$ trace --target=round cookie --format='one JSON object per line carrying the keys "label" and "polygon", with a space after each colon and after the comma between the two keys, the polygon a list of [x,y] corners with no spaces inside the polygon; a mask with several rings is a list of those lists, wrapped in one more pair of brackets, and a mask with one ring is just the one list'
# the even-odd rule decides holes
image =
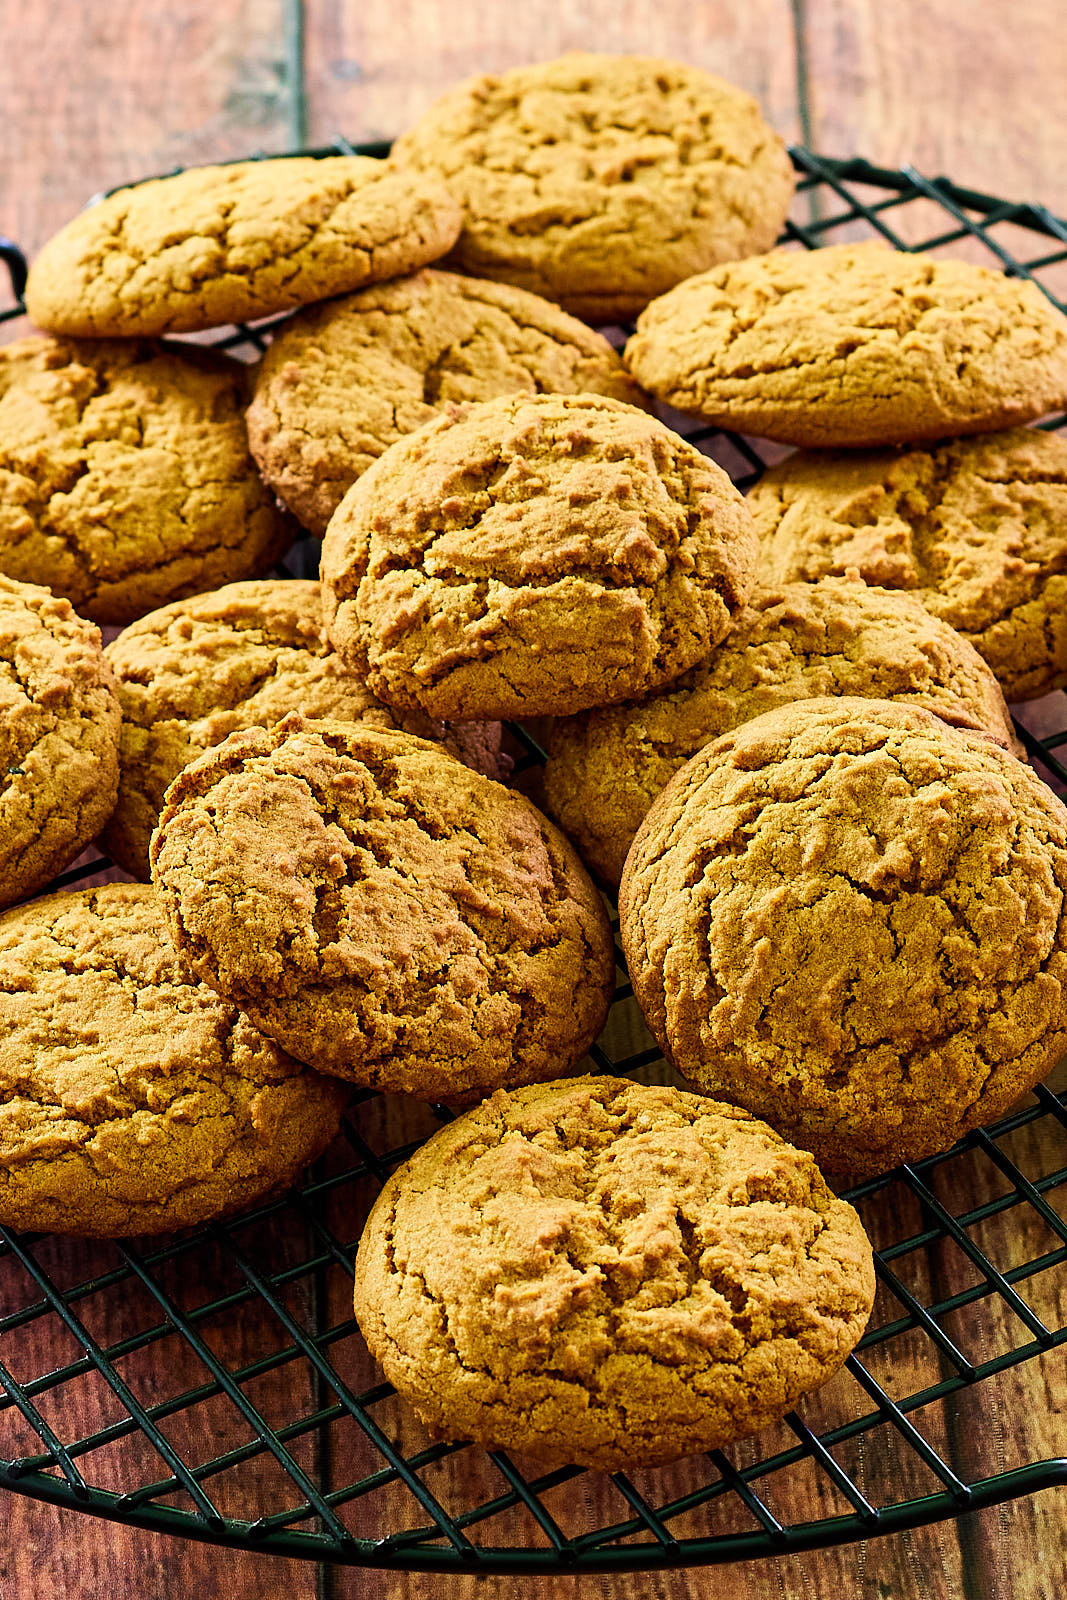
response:
{"label": "round cookie", "polygon": [[677,774],[650,810],[628,856],[620,893],[621,934],[636,995],[653,1031],[683,1074],[704,1089],[764,1116],[835,1175],[871,1174],[946,1149],[969,1130],[998,1116],[1048,1072],[1067,1046],[1067,808],[1026,766],[979,734],[949,727],[924,709],[896,703],[846,698],[807,701],[766,713],[707,746]]}
{"label": "round cookie", "polygon": [[627,321],[656,295],[717,262],[769,249],[784,223],[796,180],[782,140],[765,122],[754,99],[718,77],[681,63],[640,56],[616,56],[577,52],[556,60],[471,79],[443,95],[395,145],[392,158],[408,169],[440,175],[464,205],[465,222],[451,259],[476,276],[501,279],[558,301],[574,314],[596,323]]}
{"label": "round cookie", "polygon": [[311,1065],[369,1086],[432,1100],[464,1101],[501,1087],[557,1077],[578,1063],[604,1022],[615,979],[614,950],[605,908],[570,845],[527,799],[473,772],[436,745],[395,731],[292,717],[273,729],[239,732],[186,768],[172,785],[151,848],[153,878],[165,892],[172,938],[193,971],[238,1005],[271,1037]]}
{"label": "round cookie", "polygon": [[555,721],[548,732],[544,783],[549,809],[590,865],[609,883],[618,884],[629,847],[652,802],[679,769],[705,744],[767,710],[817,696],[859,696],[919,704],[953,725],[984,733],[1009,750],[1016,747],[1011,721],[996,679],[974,649],[946,625],[933,618],[914,597],[829,578],[758,591],[724,642],[712,655],[656,696]]}
{"label": "round cookie", "polygon": [[92,342],[30,337],[0,350],[0,570],[19,580],[43,583],[70,600],[80,613],[100,623],[124,623],[170,600],[267,571],[287,547],[295,531],[262,483],[249,454],[244,419],[247,373],[242,364],[212,351],[135,341]]}
{"label": "round cookie", "polygon": [[372,158],[354,157],[296,157],[193,168],[115,191],[76,216],[45,245],[31,266],[25,294],[28,312],[35,324],[51,332],[88,337],[186,332],[260,318],[411,270],[442,255],[458,236],[461,210],[438,180]]}
{"label": "round cookie", "polygon": [[96,835],[116,801],[120,715],[112,673],[103,656],[99,629],[75,615],[68,602],[39,587],[20,583],[0,575],[0,906],[32,894],[63,870]]}
{"label": "round cookie", "polygon": [[0,1222],[10,1227],[103,1237],[172,1231],[236,1211],[286,1186],[336,1135],[346,1097],[343,1086],[301,1067],[259,1034],[241,1014],[204,985],[184,980],[169,942],[158,897],[149,886],[114,884],[86,891],[53,895],[0,917],[0,1204]]}
{"label": "round cookie", "polygon": [[392,444],[431,419],[447,401],[481,401],[512,393],[600,393],[640,406],[644,399],[607,340],[544,299],[520,289],[434,270],[426,270],[299,313],[276,333],[260,367],[247,419],[251,449],[264,477],[308,529],[321,536],[348,487]]}
{"label": "round cookie", "polygon": [[756,543],[747,508],[721,469],[647,413],[606,397],[545,395],[508,397],[472,406],[454,406],[388,450],[350,489],[326,531],[321,566],[327,632],[336,649],[366,674],[369,687],[388,703],[451,719],[565,714],[645,692],[680,675],[725,635],[755,582]]}
{"label": "round cookie", "polygon": [[868,583],[909,590],[924,607],[967,639],[989,664],[1009,700],[1028,700],[1067,685],[1067,438],[1038,429],[1018,429],[945,443],[937,448],[849,455],[795,455],[768,472],[748,497],[761,539],[760,569],[762,582],[815,581],[827,574],[850,573]]}
{"label": "round cookie", "polygon": [[640,384],[658,397],[723,427],[806,447],[871,446],[981,432],[1029,421],[1067,405],[1067,321],[1034,284],[965,262],[891,250],[867,241],[807,251],[782,250],[696,276],[648,306],[624,355]]}
{"label": "round cookie", "polygon": [[118,797],[100,843],[122,868],[137,878],[149,878],[149,845],[169,784],[187,764],[237,730],[254,726],[271,727],[291,712],[405,730],[441,743],[472,767],[494,777],[499,773],[500,723],[447,726],[417,714],[397,715],[375,698],[327,645],[323,636],[320,586],[311,580],[264,580],[235,584],[170,605],[134,623],[106,648],[122,712]]}
{"label": "round cookie", "polygon": [[386,1184],[361,1235],[355,1269],[355,1310],[364,1338],[390,1380],[435,1436],[527,1452],[552,1465],[575,1463],[608,1471],[660,1464],[743,1437],[782,1417],[800,1397],[829,1379],[860,1339],[876,1289],[871,1249],[855,1211],[829,1191],[812,1159],[741,1110],[675,1089],[589,1077],[495,1095],[433,1136]]}

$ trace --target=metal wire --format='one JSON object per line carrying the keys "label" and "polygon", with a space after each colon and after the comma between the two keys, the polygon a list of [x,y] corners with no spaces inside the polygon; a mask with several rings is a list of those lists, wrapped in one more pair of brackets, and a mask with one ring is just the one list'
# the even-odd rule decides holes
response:
{"label": "metal wire", "polygon": [[[71,1245],[0,1229],[0,1482],[17,1492],[131,1524],[225,1545],[365,1566],[485,1572],[611,1571],[701,1564],[817,1548],[920,1525],[1067,1481],[1067,1459],[1053,1458],[982,1474],[930,1413],[1067,1343],[1067,1224],[1055,1206],[1067,1200],[1067,1108],[1044,1086],[1025,1107],[951,1151],[857,1186],[849,1195],[878,1239],[876,1315],[843,1374],[745,1452],[731,1448],[668,1471],[594,1476],[569,1467],[531,1477],[504,1453],[428,1441],[368,1361],[350,1309],[352,1262],[362,1220],[379,1186],[435,1125],[426,1107],[398,1112],[370,1093],[359,1096],[341,1139],[300,1190],[227,1223],[143,1247]],[[1040,206],[1007,202],[935,178],[792,150],[800,200],[784,238],[807,248],[872,233],[898,249],[983,250],[990,263],[1034,282],[1057,304],[1056,271],[1067,285],[1067,225]],[[632,1044],[635,1007],[619,954],[621,978],[607,1029],[590,1055],[601,1071],[654,1073],[663,1062],[652,1044]],[[1058,696],[1054,730],[1034,731],[1025,707],[1017,731],[1039,771],[1066,793],[1067,698]],[[758,443],[702,425],[684,430],[747,488],[765,468]],[[1008,1348],[967,1348],[959,1316],[1002,1309],[1001,1327],[1018,1330]],[[829,1512],[819,1520],[791,1521],[783,1511],[795,1473],[814,1474]],[[251,358],[264,349],[273,323],[222,330],[216,343]],[[14,302],[0,321],[20,316],[26,266],[16,246],[0,239]],[[849,1463],[864,1440],[881,1441],[888,1464],[877,1481]],[[514,729],[518,773],[538,768],[545,754],[527,729]],[[112,866],[103,856],[65,871],[50,888],[68,887]],[[295,546],[282,571],[291,576],[311,567],[311,545]],[[1045,1171],[1023,1170],[1033,1148],[1062,1153]],[[354,147],[342,140],[313,154],[386,153],[387,146]],[[1039,1237],[1050,1245],[1009,1261],[1000,1257]],[[894,1392],[899,1351],[906,1350],[907,1392]],[[61,1329],[75,1354],[56,1365]],[[901,1494],[925,1476],[927,1492]],[[96,1417],[78,1432],[71,1417]]]}

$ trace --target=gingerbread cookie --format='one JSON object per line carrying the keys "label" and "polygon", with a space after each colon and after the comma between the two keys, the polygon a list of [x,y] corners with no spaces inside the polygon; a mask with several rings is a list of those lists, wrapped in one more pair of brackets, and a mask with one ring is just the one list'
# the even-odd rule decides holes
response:
{"label": "gingerbread cookie", "polygon": [[301,1060],[359,1083],[433,1100],[464,1101],[494,1089],[557,1076],[575,1066],[603,1025],[614,983],[614,953],[607,913],[569,843],[525,798],[472,772],[438,746],[391,730],[290,717],[274,729],[239,732],[192,764],[173,783],[151,848],[153,878],[164,890],[174,945],[192,968]]}
{"label": "gingerbread cookie", "polygon": [[754,584],[756,545],[746,506],[721,469],[647,413],[606,397],[545,395],[509,397],[472,406],[455,406],[388,450],[352,487],[327,529],[321,564],[327,631],[338,652],[367,674],[368,686],[388,703],[451,719],[564,714],[644,693],[682,674],[726,634]]}
{"label": "gingerbread cookie", "polygon": [[25,292],[31,320],[50,332],[89,337],[185,332],[256,319],[405,272],[443,255],[459,232],[461,210],[438,180],[364,156],[323,158],[296,157],[201,167],[118,190],[81,212],[45,245],[31,267]]}
{"label": "gingerbread cookie", "polygon": [[758,591],[727,638],[710,657],[660,693],[637,702],[603,708],[551,724],[544,778],[548,806],[583,857],[608,882],[617,886],[629,846],[650,805],[673,776],[703,745],[767,710],[816,696],[853,695],[919,704],[951,724],[983,732],[1008,749],[1017,748],[1009,715],[996,679],[976,651],[950,627],[931,617],[915,597],[833,578]]}
{"label": "gingerbread cookie", "polygon": [[686,1078],[765,1117],[834,1175],[869,1174],[945,1149],[968,1131],[999,1116],[1053,1067],[1067,1043],[1067,808],[1025,765],[976,733],[949,727],[927,711],[897,703],[845,698],[811,700],[768,712],[707,746],[679,772],[650,809],[627,859],[619,899],[623,943],[636,995],[654,1033]]}
{"label": "gingerbread cookie", "polygon": [[1067,405],[1067,321],[1034,284],[970,263],[889,250],[877,242],[829,246],[812,252],[783,250],[694,276],[648,307],[626,349],[626,359],[639,382],[656,396],[721,426],[805,447],[870,446],[981,432],[1025,422]]}
{"label": "gingerbread cookie", "polygon": [[511,393],[600,393],[640,406],[644,399],[607,341],[548,301],[519,289],[435,270],[426,270],[299,313],[276,333],[259,370],[247,419],[251,449],[264,477],[308,529],[321,535],[347,489],[389,446],[435,416],[447,401],[480,401]]}
{"label": "gingerbread cookie", "polygon": [[1067,685],[1067,438],[1037,429],[1016,429],[972,439],[952,441],[935,449],[843,455],[796,455],[769,471],[748,497],[761,537],[761,575],[766,582],[813,581],[826,574],[850,572],[867,582],[910,590],[929,612],[965,637],[990,665],[1009,700],[1027,700]]}
{"label": "gingerbread cookie", "polygon": [[323,636],[320,587],[315,581],[270,579],[236,584],[165,607],[130,626],[105,651],[115,675],[122,717],[118,798],[101,843],[125,871],[145,880],[149,875],[148,847],[168,786],[187,764],[240,728],[273,726],[290,712],[392,728],[398,727],[441,743],[469,765],[491,777],[499,776],[501,731],[499,723],[448,726],[417,714],[398,716],[377,700],[329,647]]}
{"label": "gingerbread cookie", "polygon": [[393,158],[407,170],[440,175],[464,205],[464,226],[451,259],[477,276],[502,279],[560,302],[567,310],[594,323],[625,321],[673,284],[716,263],[770,248],[781,230],[793,192],[794,174],[782,140],[763,120],[756,102],[733,85],[689,65],[654,58],[577,52],[549,62],[473,78],[443,95],[394,146]]}
{"label": "gingerbread cookie", "polygon": [[10,1227],[103,1237],[172,1231],[241,1209],[287,1185],[336,1135],[346,1097],[343,1087],[298,1065],[256,1031],[246,1018],[207,987],[181,977],[155,892],[149,886],[114,884],[87,891],[54,895],[0,917],[0,1222]]}
{"label": "gingerbread cookie", "polygon": [[677,1089],[592,1077],[497,1094],[432,1137],[386,1184],[361,1235],[355,1273],[355,1311],[370,1351],[435,1436],[524,1451],[552,1465],[575,1463],[608,1471],[663,1463],[743,1437],[776,1420],[838,1368],[862,1335],[876,1286],[870,1247],[854,1209],[830,1193],[812,1159],[743,1111]]}
{"label": "gingerbread cookie", "polygon": [[43,583],[98,623],[124,623],[173,599],[267,571],[287,547],[295,531],[259,478],[248,451],[244,419],[247,373],[243,365],[214,351],[136,341],[90,342],[32,337],[0,350],[0,571],[20,580]]}
{"label": "gingerbread cookie", "polygon": [[119,710],[112,673],[102,653],[99,629],[74,614],[68,602],[41,588],[0,576],[0,906],[34,893],[65,868],[95,836],[114,806],[118,774]]}

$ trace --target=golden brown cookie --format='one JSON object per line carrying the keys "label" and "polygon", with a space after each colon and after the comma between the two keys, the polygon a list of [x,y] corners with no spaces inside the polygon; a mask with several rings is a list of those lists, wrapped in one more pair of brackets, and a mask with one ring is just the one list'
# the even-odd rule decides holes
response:
{"label": "golden brown cookie", "polygon": [[346,1096],[341,1085],[303,1068],[258,1033],[244,1016],[205,986],[182,978],[153,888],[114,883],[94,890],[53,895],[0,917],[0,1222],[15,1228],[104,1237],[171,1231],[241,1209],[288,1184],[336,1135]]}
{"label": "golden brown cookie", "polygon": [[323,158],[298,157],[200,167],[118,190],[80,213],[46,244],[30,268],[25,300],[32,321],[51,332],[90,337],[185,332],[256,319],[411,270],[445,253],[460,230],[460,208],[436,178],[398,169],[383,161],[356,156]]}
{"label": "golden brown cookie", "polygon": [[34,893],[65,868],[96,835],[115,803],[118,769],[119,710],[113,675],[103,656],[99,629],[74,614],[68,602],[41,588],[0,576],[0,906]]}
{"label": "golden brown cookie", "polygon": [[744,1105],[815,1155],[830,1174],[874,1173],[946,1149],[967,1131],[996,1118],[1049,1071],[1067,1046],[1067,808],[1026,766],[979,734],[948,727],[926,710],[896,703],[845,698],[812,700],[770,711],[708,745],[679,772],[649,811],[628,856],[619,899],[623,943],[635,991],[651,1028],[683,1074],[708,1092]]}
{"label": "golden brown cookie", "polygon": [[480,401],[511,393],[600,393],[640,406],[644,399],[607,340],[544,299],[520,289],[435,270],[426,270],[299,313],[277,332],[260,367],[247,419],[251,449],[264,477],[308,529],[321,535],[347,489],[388,446],[434,417],[447,401]]}
{"label": "golden brown cookie", "polygon": [[567,310],[594,323],[626,321],[676,282],[719,262],[770,248],[784,223],[796,180],[782,140],[765,122],[754,99],[721,79],[686,64],[647,57],[576,52],[552,61],[470,79],[443,95],[394,146],[393,159],[407,169],[441,176],[465,207],[464,227],[450,259],[478,276],[501,279],[560,302]]}
{"label": "golden brown cookie", "polygon": [[875,242],[829,246],[812,252],[784,250],[710,271],[683,283],[648,307],[626,349],[626,360],[640,383],[656,396],[723,427],[802,446],[871,446],[981,432],[1029,421],[1067,405],[1067,321],[1034,284],[969,263],[889,250]]}
{"label": "golden brown cookie", "polygon": [[544,1462],[614,1469],[665,1463],[757,1431],[831,1376],[858,1342],[871,1310],[875,1285],[871,1248],[853,1208],[830,1193],[812,1159],[744,1112],[678,1089],[591,1077],[495,1095],[432,1137],[384,1186],[362,1235],[356,1259],[355,1311],[367,1344],[392,1382],[435,1436],[530,1452]]}
{"label": "golden brown cookie", "polygon": [[230,585],[212,593],[173,603],[131,625],[105,651],[115,675],[122,717],[118,798],[100,843],[124,870],[141,879],[149,878],[148,846],[169,784],[190,761],[240,728],[272,726],[294,710],[313,717],[397,727],[439,742],[471,766],[491,777],[499,776],[501,731],[499,723],[449,726],[414,713],[397,715],[375,698],[329,647],[322,634],[322,603],[318,582],[270,579]]}
{"label": "golden brown cookie", "polygon": [[44,583],[98,623],[124,623],[173,599],[267,571],[291,541],[294,531],[259,478],[248,451],[244,420],[247,374],[241,364],[214,351],[136,341],[76,341],[31,337],[0,350],[0,570],[19,580]]}
{"label": "golden brown cookie", "polygon": [[327,529],[321,564],[327,631],[333,643],[387,703],[451,719],[563,714],[641,694],[680,675],[726,634],[754,583],[756,543],[746,506],[723,471],[649,414],[606,397],[545,395],[508,397],[471,406],[455,406],[391,448],[352,486]]}
{"label": "golden brown cookie", "polygon": [[884,451],[859,455],[797,454],[771,470],[747,496],[761,537],[761,577],[763,582],[814,581],[826,574],[850,572],[868,583],[909,590],[931,614],[960,632],[988,662],[1009,700],[1027,700],[1067,685],[1067,438],[1037,429],[1016,429],[972,439],[951,441],[932,450]]}
{"label": "golden brown cookie", "polygon": [[603,1025],[615,981],[614,951],[606,912],[570,844],[525,798],[471,771],[438,746],[400,732],[293,717],[273,729],[237,733],[189,766],[173,783],[151,849],[153,879],[164,889],[172,938],[192,970],[243,1009],[271,1037],[309,1064],[365,1085],[443,1101],[472,1100],[494,1088],[559,1076],[575,1066]]}
{"label": "golden brown cookie", "polygon": [[555,721],[548,732],[545,789],[550,812],[577,845],[585,862],[617,886],[632,839],[654,799],[679,769],[705,744],[767,710],[814,697],[851,695],[919,704],[953,725],[985,733],[1008,750],[1016,747],[1011,721],[996,679],[974,649],[948,626],[935,620],[914,597],[829,577],[813,584],[798,583],[758,591],[725,641],[708,658],[656,696]]}

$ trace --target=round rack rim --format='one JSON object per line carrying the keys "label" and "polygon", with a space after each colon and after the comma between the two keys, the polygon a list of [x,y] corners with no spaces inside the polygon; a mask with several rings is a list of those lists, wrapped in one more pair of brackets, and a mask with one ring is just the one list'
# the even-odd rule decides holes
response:
{"label": "round rack rim", "polygon": [[[126,1525],[215,1545],[307,1560],[323,1560],[356,1567],[433,1572],[560,1574],[648,1571],[706,1565],[819,1549],[922,1526],[1048,1488],[1067,1485],[1067,1457],[1054,1456],[965,1483],[932,1451],[942,1486],[934,1492],[872,1507],[844,1470],[836,1465],[827,1447],[796,1418],[787,1419],[799,1442],[777,1457],[765,1457],[753,1467],[736,1469],[716,1452],[710,1465],[723,1477],[721,1493],[741,1499],[756,1525],[754,1531],[715,1534],[709,1537],[674,1537],[659,1515],[621,1473],[614,1477],[633,1514],[628,1521],[571,1539],[559,1536],[550,1513],[538,1519],[536,1509],[549,1478],[555,1486],[578,1470],[568,1469],[529,1482],[502,1456],[491,1456],[505,1486],[500,1499],[513,1506],[525,1505],[549,1536],[548,1546],[477,1545],[462,1530],[478,1524],[475,1514],[438,1517],[432,1493],[421,1505],[435,1520],[435,1526],[392,1533],[380,1538],[360,1538],[348,1532],[333,1515],[333,1508],[343,1506],[346,1490],[335,1494],[320,1485],[316,1491],[317,1511],[310,1501],[285,1513],[275,1513],[250,1522],[206,1510],[164,1504],[154,1497],[183,1486],[180,1475],[171,1481],[175,1488],[146,1485],[120,1493],[86,1484],[68,1452],[45,1423],[28,1392],[46,1386],[37,1380],[15,1380],[0,1359],[0,1412],[16,1409],[46,1447],[40,1455],[0,1461],[0,1488]],[[823,234],[845,225],[862,222],[899,248],[928,248],[972,235],[981,239],[1009,272],[1033,278],[1030,268],[1043,266],[1045,262],[1020,263],[984,230],[1002,221],[1057,242],[1061,248],[1055,260],[1067,261],[1067,223],[1036,203],[1009,201],[958,185],[947,178],[927,178],[909,167],[895,169],[876,166],[859,157],[829,159],[796,145],[789,151],[800,178],[798,194],[820,192],[841,202],[841,214],[819,217],[814,207],[809,222],[789,222],[782,239],[817,248]],[[810,1459],[831,1477],[852,1505],[851,1513],[791,1524],[779,1523],[751,1488],[769,1462]],[[889,1421],[919,1455],[924,1442],[907,1415],[930,1397],[942,1399],[1010,1366],[1021,1365],[1067,1342],[1067,1327],[1049,1331],[1035,1318],[1038,1330],[1031,1342],[1001,1357],[974,1365],[957,1363],[956,1374],[898,1403],[879,1390],[870,1388],[881,1421]],[[1037,1089],[1037,1108],[1014,1113],[994,1126],[971,1135],[955,1150],[902,1170],[915,1195],[929,1194],[923,1176],[962,1150],[989,1149],[998,1137],[1041,1117],[1051,1117],[1061,1131],[1067,1128],[1067,1096],[1058,1097],[1045,1088]],[[1057,1230],[1064,1248],[1000,1275],[994,1268],[986,1286],[913,1313],[911,1322],[899,1317],[885,1338],[899,1325],[938,1333],[937,1314],[988,1294],[1014,1295],[1013,1285],[1048,1264],[1067,1261],[1067,1223]],[[885,220],[898,205],[919,199],[934,203],[946,216],[947,232],[917,245],[905,245]],[[1011,1198],[999,1204],[1001,1211],[1025,1203],[1048,1212],[1042,1196],[1051,1188],[1067,1182],[1067,1157],[1062,1170],[1030,1182],[1006,1157],[1001,1161],[1013,1186]],[[1064,730],[1042,741],[1021,724],[1018,730],[1030,755],[1061,784],[1067,786],[1067,768],[1060,765],[1055,750],[1067,741],[1067,712]],[[258,154],[251,159],[274,160],[293,155],[324,157],[338,154],[387,155],[388,143],[354,144],[339,138],[331,145],[273,155]],[[12,293],[18,302],[25,282],[25,257],[14,242],[0,239],[0,251],[11,282]],[[730,441],[742,466],[735,478],[745,487],[764,469],[762,458],[744,441],[732,435],[720,435]],[[969,1223],[999,1209],[995,1202],[957,1219],[941,1215],[939,1238],[963,1239]],[[328,1347],[316,1333],[304,1333],[283,1359],[315,1357],[329,1369]],[[632,1070],[646,1062],[636,1056],[624,1063],[611,1061],[595,1047],[591,1053],[598,1070],[614,1072]],[[887,1174],[848,1191],[846,1197],[857,1201],[877,1193],[899,1175]],[[43,893],[72,884],[108,863],[104,860],[64,874]],[[25,1255],[19,1237],[0,1227],[0,1258]],[[416,1479],[422,1462],[413,1467],[396,1448],[402,1464],[390,1467],[393,1481]],[[369,1174],[394,1163],[402,1154],[394,1149],[374,1158],[365,1144]],[[90,1345],[82,1344],[87,1367],[93,1366],[113,1387],[109,1361],[100,1362]],[[233,336],[219,335],[225,348],[250,339],[263,348],[260,334],[239,329]],[[825,1434],[831,1445],[871,1424],[869,1419]],[[892,1249],[878,1256],[881,1277],[892,1285],[898,1283],[888,1262],[896,1258]],[[152,1440],[166,1441],[150,1420],[147,1427],[132,1410],[128,1416]],[[366,1407],[373,1402],[364,1395],[358,1409],[346,1411],[369,1432]],[[8,1316],[0,1310],[0,1358],[4,1327],[20,1325],[20,1313]],[[892,198],[865,199],[851,192],[854,183]],[[695,425],[689,432],[702,442],[719,431]],[[21,303],[0,312],[0,323],[24,313]],[[260,1434],[259,1443],[268,1448],[267,1431],[275,1445],[279,1445],[277,1425]],[[43,1271],[30,1274],[63,1302],[63,1291],[53,1291]],[[312,1182],[296,1193],[305,1201],[323,1187]],[[631,1537],[635,1532],[655,1535],[643,1543],[611,1542]],[[291,1523],[317,1520],[322,1532],[296,1528]],[[283,1199],[261,1208],[266,1217],[289,1203]],[[858,1349],[861,1354],[880,1337],[868,1332]],[[190,1481],[210,1481],[209,1472],[193,1468]],[[308,1424],[324,1430],[329,1422],[317,1412]],[[272,1307],[279,1304],[272,1291],[279,1286],[268,1277]],[[660,1508],[667,1520],[678,1512],[676,1507]],[[196,1247],[207,1232],[201,1229],[188,1248]],[[239,1370],[230,1384],[235,1388],[244,1380]],[[1039,286],[1062,308],[1062,303],[1039,281]],[[523,734],[528,749],[538,754],[533,741]],[[850,1361],[865,1377],[864,1370],[854,1356]],[[713,1504],[710,1490],[699,1503]],[[1056,419],[1047,426],[1060,426],[1065,419]],[[81,1327],[75,1314],[70,1327]],[[186,1408],[195,1403],[182,1396]],[[134,1427],[121,1424],[128,1434]],[[979,222],[967,213],[979,213]],[[31,1309],[26,1318],[39,1314]]]}

